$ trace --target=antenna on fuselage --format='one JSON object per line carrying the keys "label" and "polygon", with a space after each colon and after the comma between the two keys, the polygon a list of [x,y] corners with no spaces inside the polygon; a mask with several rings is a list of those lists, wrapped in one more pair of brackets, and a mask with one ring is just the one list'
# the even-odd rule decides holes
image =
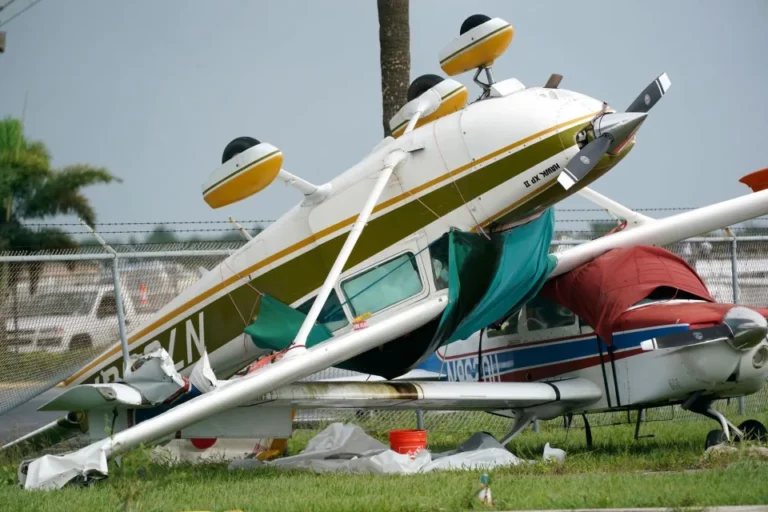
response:
{"label": "antenna on fuselage", "polygon": [[278,179],[298,190],[305,196],[305,202],[316,204],[325,199],[330,191],[330,184],[315,185],[282,169],[283,154],[276,146],[245,136],[234,139],[226,146],[222,155],[222,165],[211,174],[202,187],[203,198],[213,209],[229,205],[258,193],[274,181]]}
{"label": "antenna on fuselage", "polygon": [[[477,70],[472,80],[484,90],[478,99],[483,99],[490,96],[492,86],[495,82],[492,72],[492,66],[495,60],[506,51],[513,37],[514,29],[509,23],[500,18],[493,18],[480,14],[476,14],[467,18],[462,24],[459,37],[453,40],[439,55],[441,68],[448,76],[454,76],[473,69]],[[479,78],[481,73],[485,74],[487,82],[482,82]]]}

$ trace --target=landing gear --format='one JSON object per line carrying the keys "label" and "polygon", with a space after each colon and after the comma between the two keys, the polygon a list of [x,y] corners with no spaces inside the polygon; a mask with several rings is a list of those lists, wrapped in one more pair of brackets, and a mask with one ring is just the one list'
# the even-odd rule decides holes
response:
{"label": "landing gear", "polygon": [[719,422],[722,429],[713,430],[708,433],[705,443],[705,450],[717,445],[732,441],[738,442],[744,440],[762,442],[768,440],[768,431],[764,425],[756,420],[747,420],[743,422],[737,427],[725,418],[723,414],[715,410],[712,406],[712,399],[703,397],[699,394],[695,394],[682,404],[682,408],[705,416]]}
{"label": "landing gear", "polygon": [[706,438],[705,443],[705,450],[709,449],[710,447],[726,443],[728,440],[724,431],[722,430],[716,429],[709,432]]}
{"label": "landing gear", "polygon": [[741,423],[738,427],[744,434],[744,439],[750,441],[764,442],[768,440],[768,429],[760,422],[756,420],[750,419]]}

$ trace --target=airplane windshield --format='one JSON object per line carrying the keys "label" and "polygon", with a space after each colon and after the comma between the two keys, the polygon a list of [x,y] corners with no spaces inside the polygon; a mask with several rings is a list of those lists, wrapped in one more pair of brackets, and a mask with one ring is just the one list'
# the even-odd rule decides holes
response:
{"label": "airplane windshield", "polygon": [[423,290],[423,285],[415,258],[413,253],[408,252],[349,279],[340,285],[355,316],[368,313],[372,314],[417,294]]}
{"label": "airplane windshield", "polygon": [[573,312],[541,296],[537,296],[526,304],[526,319],[528,331],[533,331],[558,327],[564,327],[576,324],[576,318]]}

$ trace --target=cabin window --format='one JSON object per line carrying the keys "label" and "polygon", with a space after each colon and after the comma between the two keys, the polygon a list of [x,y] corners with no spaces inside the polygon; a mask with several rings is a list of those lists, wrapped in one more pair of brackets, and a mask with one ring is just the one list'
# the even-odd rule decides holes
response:
{"label": "cabin window", "polygon": [[448,253],[449,247],[449,236],[444,236],[429,246],[430,259],[434,282],[437,290],[447,289],[449,284],[449,275],[448,271],[449,263],[449,257]]}
{"label": "cabin window", "polygon": [[576,316],[570,310],[543,297],[537,296],[526,304],[526,325],[528,331],[534,331],[553,328],[571,326],[576,324]]}
{"label": "cabin window", "polygon": [[[339,298],[335,291],[332,291],[329,296],[319,314],[317,323],[323,325],[331,331],[335,331],[341,329],[349,324],[348,320],[342,308]],[[304,314],[308,314],[317,296],[315,296],[301,304],[296,309]]]}
{"label": "cabin window", "polygon": [[518,311],[499,324],[493,324],[487,328],[487,332],[489,337],[507,336],[510,335],[518,334],[519,330],[519,318],[522,311]]}
{"label": "cabin window", "polygon": [[419,293],[423,290],[423,285],[415,258],[413,253],[408,252],[384,263],[378,265],[342,283],[341,287],[355,316],[367,313],[373,314]]}

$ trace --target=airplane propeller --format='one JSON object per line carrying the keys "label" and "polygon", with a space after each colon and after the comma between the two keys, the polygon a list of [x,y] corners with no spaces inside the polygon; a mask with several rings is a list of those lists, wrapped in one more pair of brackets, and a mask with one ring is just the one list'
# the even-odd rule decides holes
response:
{"label": "airplane propeller", "polygon": [[741,306],[736,306],[728,311],[724,317],[722,323],[715,326],[698,329],[693,329],[646,340],[641,343],[641,348],[645,351],[688,347],[710,343],[725,341],[735,349],[743,351],[749,350],[759,344],[768,334],[768,321],[761,315],[755,311]]}
{"label": "airplane propeller", "polygon": [[595,138],[581,149],[568,163],[558,177],[558,182],[567,190],[584,177],[596,166],[602,156],[606,154],[617,154],[640,127],[650,110],[668,90],[672,84],[665,72],[645,88],[624,113],[600,113],[592,122]]}

